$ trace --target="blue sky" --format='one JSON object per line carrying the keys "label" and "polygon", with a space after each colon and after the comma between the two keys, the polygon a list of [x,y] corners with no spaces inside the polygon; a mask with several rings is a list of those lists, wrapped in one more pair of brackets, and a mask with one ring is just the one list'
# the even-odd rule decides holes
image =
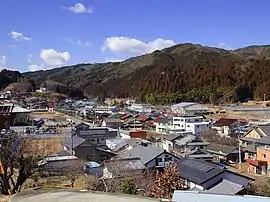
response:
{"label": "blue sky", "polygon": [[223,47],[229,49],[233,49],[253,44],[270,44],[270,30],[268,26],[270,19],[270,0],[225,0],[221,1],[215,0],[117,0],[82,0],[78,1],[68,0],[1,0],[0,13],[0,68],[6,68],[24,71],[51,68],[84,62],[100,62],[122,60],[131,56],[135,56],[170,46],[177,43],[191,42],[211,46]]}

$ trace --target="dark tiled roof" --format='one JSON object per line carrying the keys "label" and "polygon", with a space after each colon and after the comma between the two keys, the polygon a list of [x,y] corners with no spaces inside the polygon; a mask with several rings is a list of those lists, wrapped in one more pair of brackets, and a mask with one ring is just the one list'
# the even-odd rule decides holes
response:
{"label": "dark tiled roof", "polygon": [[214,126],[229,126],[238,121],[237,119],[222,118],[220,119],[214,123]]}
{"label": "dark tiled roof", "polygon": [[177,162],[181,177],[195,183],[199,185],[201,185],[205,182],[216,176],[220,174],[224,171],[224,168],[220,166],[206,162],[202,160],[192,159],[183,159]]}
{"label": "dark tiled roof", "polygon": [[167,139],[165,140],[172,141],[184,135],[180,133],[174,133],[172,134],[171,134],[164,138]]}
{"label": "dark tiled roof", "polygon": [[270,136],[270,125],[259,125],[258,128],[261,129],[266,136]]}
{"label": "dark tiled roof", "polygon": [[230,146],[221,144],[211,143],[210,144],[208,147],[208,150],[211,151],[213,151],[219,153],[220,151],[225,154],[227,154],[227,155],[231,153],[235,150],[238,149],[234,146]]}

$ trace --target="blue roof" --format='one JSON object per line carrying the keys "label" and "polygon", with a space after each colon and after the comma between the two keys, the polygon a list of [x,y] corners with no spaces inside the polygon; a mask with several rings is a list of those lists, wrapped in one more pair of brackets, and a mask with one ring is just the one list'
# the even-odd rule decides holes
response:
{"label": "blue roof", "polygon": [[100,164],[96,162],[87,162],[83,164],[87,166],[89,167],[92,168],[100,167]]}

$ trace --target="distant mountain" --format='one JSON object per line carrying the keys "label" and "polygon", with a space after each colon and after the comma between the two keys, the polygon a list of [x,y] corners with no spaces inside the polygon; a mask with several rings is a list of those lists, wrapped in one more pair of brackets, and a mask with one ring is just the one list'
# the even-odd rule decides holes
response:
{"label": "distant mountain", "polygon": [[38,85],[47,80],[49,80],[60,83],[70,88],[82,89],[86,95],[102,98],[107,97],[134,97],[142,101],[146,101],[161,104],[185,101],[219,102],[232,102],[239,101],[249,98],[262,99],[264,93],[270,100],[270,61],[268,60],[270,56],[269,46],[252,46],[232,51],[225,50],[217,48],[203,46],[195,44],[186,43],[173,46],[159,51],[128,59],[122,62],[116,62],[93,64],[80,64],[72,66],[57,68],[50,70],[24,73],[23,76],[33,80]]}
{"label": "distant mountain", "polygon": [[257,45],[253,45],[255,46],[250,46],[243,48],[238,49],[233,52],[239,55],[250,58],[254,58],[261,59],[263,58],[270,59],[270,45],[263,45],[261,46]]}

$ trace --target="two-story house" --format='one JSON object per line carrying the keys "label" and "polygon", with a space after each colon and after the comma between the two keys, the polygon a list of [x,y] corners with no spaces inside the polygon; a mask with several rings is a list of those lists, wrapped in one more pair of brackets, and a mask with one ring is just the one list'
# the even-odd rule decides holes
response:
{"label": "two-story house", "polygon": [[124,122],[120,119],[114,118],[104,118],[101,124],[102,127],[107,127],[115,129],[118,129],[122,127],[123,123]]}
{"label": "two-story house", "polygon": [[111,152],[110,152],[106,144],[106,140],[109,139],[113,139],[117,137],[117,131],[116,129],[112,129],[105,127],[91,127],[85,123],[81,123],[73,128],[71,137],[63,142],[64,149],[67,150],[72,151],[75,156],[81,159],[87,160],[90,161],[95,161],[100,163],[107,159],[111,158],[115,154]]}
{"label": "two-story house", "polygon": [[170,134],[169,136],[165,137],[165,140],[163,140],[163,148],[167,151],[171,152],[179,156],[184,157],[190,156],[188,157],[192,158],[208,160],[212,160],[213,156],[207,153],[207,148],[209,144],[210,143],[203,140],[198,136],[196,136],[189,132],[181,132],[183,133],[178,133]]}
{"label": "two-story house", "polygon": [[265,147],[257,147],[256,150],[256,155],[252,158],[246,159],[246,162],[250,164],[249,165],[247,172],[259,175],[266,175],[270,176],[270,146],[268,145],[263,146]]}
{"label": "two-story house", "polygon": [[241,138],[240,139],[240,143],[242,147],[245,152],[245,159],[254,158],[256,158],[256,148],[258,147],[262,147],[269,146],[270,144],[270,125],[258,125],[258,126],[254,128],[249,131]]}
{"label": "two-story house", "polygon": [[138,145],[130,150],[129,150],[124,153],[117,155],[116,159],[117,158],[120,159],[139,158],[142,162],[147,168],[163,168],[167,166],[170,162],[173,163],[177,162],[180,158],[172,154],[161,148],[153,146],[147,146],[147,147]]}
{"label": "two-story house", "polygon": [[156,132],[167,132],[172,129],[173,129],[173,125],[172,122],[173,122],[172,118],[166,117],[156,117],[158,118],[154,119],[153,124],[155,127]]}
{"label": "two-story house", "polygon": [[238,120],[236,119],[224,118],[222,118],[218,120],[213,124],[212,129],[218,130],[217,131],[217,133],[222,136],[228,136],[232,133],[233,133],[236,128],[238,124]]}
{"label": "two-story house", "polygon": [[182,130],[186,132],[191,132],[196,135],[200,135],[205,131],[209,130],[210,126],[210,121],[205,121],[202,117],[194,116],[180,116],[178,117],[173,117],[173,128]]}

